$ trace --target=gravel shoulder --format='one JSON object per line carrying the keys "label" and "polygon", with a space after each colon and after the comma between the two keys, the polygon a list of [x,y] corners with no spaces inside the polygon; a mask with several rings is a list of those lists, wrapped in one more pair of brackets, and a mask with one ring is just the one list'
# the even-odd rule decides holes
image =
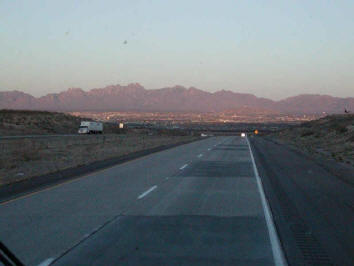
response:
{"label": "gravel shoulder", "polygon": [[339,161],[328,155],[319,153],[314,153],[310,151],[299,145],[294,144],[283,140],[272,137],[265,137],[264,139],[273,143],[276,144],[285,146],[288,149],[297,154],[306,158],[306,159],[315,163],[323,168],[333,175],[340,179],[344,182],[353,186],[354,186],[354,177],[353,175],[354,171],[354,167],[350,164]]}
{"label": "gravel shoulder", "polygon": [[[263,137],[251,137],[251,141],[258,170],[261,177],[266,196],[271,208],[279,236],[289,265],[353,265],[354,260],[353,253],[353,229],[352,222],[354,215],[353,211],[354,201],[353,197],[354,185],[350,184],[350,175],[335,175],[316,160],[307,154],[289,147],[288,145],[280,144]],[[335,169],[341,169],[341,164],[334,160],[322,162]]]}
{"label": "gravel shoulder", "polygon": [[347,114],[345,115],[333,115],[309,122],[270,134],[266,138],[272,142],[284,145],[296,152],[306,156],[308,160],[314,161],[333,174],[347,183],[354,184],[354,178],[353,174],[354,170],[354,114]]}

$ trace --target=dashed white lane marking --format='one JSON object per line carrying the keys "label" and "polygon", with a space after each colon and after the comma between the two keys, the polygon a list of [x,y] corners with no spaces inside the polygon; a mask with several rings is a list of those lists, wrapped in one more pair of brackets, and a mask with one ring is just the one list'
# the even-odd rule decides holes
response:
{"label": "dashed white lane marking", "polygon": [[273,219],[267,199],[266,199],[262,184],[255,162],[251,146],[247,137],[246,135],[246,140],[250,151],[251,159],[255,175],[257,182],[257,186],[261,197],[262,205],[264,212],[267,226],[273,253],[274,262],[276,266],[286,266],[287,264],[280,243],[276,230]]}
{"label": "dashed white lane marking", "polygon": [[37,265],[40,266],[47,266],[51,264],[54,260],[54,258],[49,258],[45,260],[39,264]]}
{"label": "dashed white lane marking", "polygon": [[182,170],[188,166],[188,164],[186,164],[184,165],[178,169]]}
{"label": "dashed white lane marking", "polygon": [[204,155],[202,154],[200,154],[196,157],[200,158]]}
{"label": "dashed white lane marking", "polygon": [[157,186],[155,185],[149,189],[140,195],[139,194],[138,199],[142,199],[144,197],[157,188]]}

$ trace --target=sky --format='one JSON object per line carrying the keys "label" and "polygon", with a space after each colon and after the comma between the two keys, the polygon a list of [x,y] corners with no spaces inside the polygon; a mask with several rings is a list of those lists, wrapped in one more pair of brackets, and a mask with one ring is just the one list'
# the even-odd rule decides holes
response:
{"label": "sky", "polygon": [[295,1],[273,0],[180,0],[176,1],[156,0],[88,0],[32,1],[0,0],[0,91],[19,90],[38,96],[65,90],[72,87],[86,89],[99,88],[114,84],[139,83],[149,90],[176,85],[191,86],[211,92],[223,89],[276,99],[307,93],[316,94],[327,94],[340,97],[354,97],[354,0],[299,0]]}

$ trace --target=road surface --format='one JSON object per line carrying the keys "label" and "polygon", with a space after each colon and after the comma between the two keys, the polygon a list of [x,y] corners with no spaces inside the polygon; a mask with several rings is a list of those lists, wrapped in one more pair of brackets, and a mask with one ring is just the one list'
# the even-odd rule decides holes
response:
{"label": "road surface", "polygon": [[[159,152],[72,180],[38,192],[0,204],[0,239],[28,265],[51,262],[55,265],[250,265],[282,265],[285,259],[289,265],[354,265],[354,186],[327,171],[307,156],[261,137],[250,138],[252,153],[246,139],[238,137],[213,137]],[[260,188],[262,182],[267,201]]]}
{"label": "road surface", "polygon": [[258,186],[251,155],[246,139],[238,137],[214,137],[170,149],[103,170],[66,183],[1,204],[0,209],[0,238],[25,264],[34,265],[60,257],[55,263],[59,265],[111,265],[115,263],[155,265],[160,264],[178,265],[185,264],[214,265],[274,265],[274,255],[279,256],[276,244],[276,235],[270,231],[271,221],[265,212],[265,206]]}

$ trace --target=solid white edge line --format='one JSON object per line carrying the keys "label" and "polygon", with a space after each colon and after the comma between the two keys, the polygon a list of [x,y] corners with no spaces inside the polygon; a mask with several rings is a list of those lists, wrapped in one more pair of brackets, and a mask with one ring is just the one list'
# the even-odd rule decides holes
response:
{"label": "solid white edge line", "polygon": [[182,170],[188,166],[188,164],[186,164],[184,165],[178,169]]}
{"label": "solid white edge line", "polygon": [[139,195],[137,199],[141,199],[151,192],[157,188],[157,186],[155,185],[149,189],[141,194],[142,195]]}
{"label": "solid white edge line", "polygon": [[54,260],[54,258],[49,258],[45,260],[39,264],[37,265],[40,266],[47,266],[51,264]]}
{"label": "solid white edge line", "polygon": [[278,237],[273,218],[269,205],[264,192],[262,182],[259,175],[258,170],[256,166],[255,161],[250,143],[247,136],[246,135],[246,140],[249,148],[253,167],[257,182],[257,186],[260,194],[263,208],[269,235],[272,248],[273,256],[275,265],[279,266],[283,266],[287,265],[281,246],[280,241]]}

